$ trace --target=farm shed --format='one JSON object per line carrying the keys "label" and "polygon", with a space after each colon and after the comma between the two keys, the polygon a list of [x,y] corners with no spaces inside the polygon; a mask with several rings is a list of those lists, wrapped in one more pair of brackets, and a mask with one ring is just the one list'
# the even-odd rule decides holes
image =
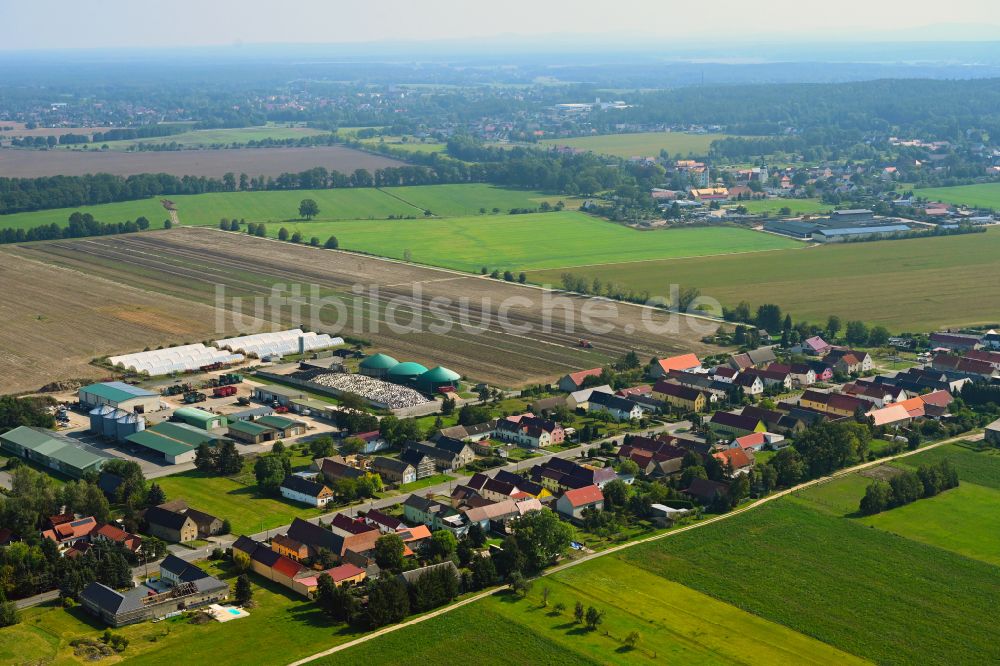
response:
{"label": "farm shed", "polygon": [[269,415],[257,419],[254,423],[271,428],[277,431],[279,437],[283,438],[297,436],[303,434],[306,429],[306,423],[278,415]]}
{"label": "farm shed", "polygon": [[208,433],[202,429],[182,423],[164,422],[151,427],[144,431],[128,436],[125,441],[134,446],[144,449],[146,453],[155,458],[161,459],[170,464],[181,464],[191,462],[195,459],[196,450],[202,443],[212,446],[218,445],[222,438]]}
{"label": "farm shed", "polygon": [[253,397],[257,400],[268,403],[276,401],[283,406],[288,406],[292,400],[303,399],[308,397],[307,393],[303,390],[277,385],[270,385],[256,387],[253,393]]}
{"label": "farm shed", "polygon": [[160,406],[160,398],[158,394],[120,381],[113,381],[88,385],[80,388],[78,392],[79,401],[85,407],[91,409],[105,405],[126,411],[138,413],[144,413],[158,410]]}
{"label": "farm shed", "polygon": [[277,437],[277,430],[271,427],[252,421],[237,421],[229,424],[228,431],[228,435],[233,439],[248,444],[260,444],[267,441],[274,441]]}
{"label": "farm shed", "polygon": [[177,409],[174,413],[174,418],[189,425],[206,430],[223,427],[227,424],[227,420],[225,416],[220,414],[215,414],[207,411],[192,407],[185,406]]}
{"label": "farm shed", "polygon": [[40,428],[20,426],[0,435],[0,448],[6,452],[29,460],[74,478],[80,478],[90,472],[98,473],[105,463],[114,457],[104,453],[100,450],[61,434]]}

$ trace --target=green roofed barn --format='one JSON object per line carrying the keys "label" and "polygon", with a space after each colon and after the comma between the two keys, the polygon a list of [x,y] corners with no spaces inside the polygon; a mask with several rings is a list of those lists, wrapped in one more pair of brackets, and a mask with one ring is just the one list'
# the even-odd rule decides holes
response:
{"label": "green roofed barn", "polygon": [[362,360],[359,365],[360,372],[365,375],[378,378],[386,378],[390,370],[400,363],[392,357],[382,353],[377,353]]}
{"label": "green roofed barn", "polygon": [[413,384],[423,374],[427,372],[427,368],[420,364],[415,362],[402,362],[391,368],[388,372],[388,379],[394,382],[404,384]]}
{"label": "green roofed barn", "polygon": [[442,388],[447,387],[453,389],[457,389],[461,378],[459,374],[447,368],[438,366],[420,375],[417,380],[417,384],[420,389],[427,392],[435,392]]}
{"label": "green roofed barn", "polygon": [[127,437],[126,441],[133,446],[144,449],[146,453],[156,458],[161,458],[169,464],[182,464],[194,461],[197,447],[204,443],[210,446],[216,446],[222,441],[221,437],[209,433],[201,428],[181,423],[164,422]]}
{"label": "green roofed barn", "polygon": [[227,420],[224,415],[215,414],[197,408],[184,406],[177,409],[174,413],[174,418],[189,425],[206,430],[223,427],[227,424]]}
{"label": "green roofed barn", "polygon": [[113,458],[100,450],[56,432],[34,427],[20,426],[0,435],[0,449],[10,454],[14,454],[74,478],[80,478],[89,472],[97,473],[106,461]]}

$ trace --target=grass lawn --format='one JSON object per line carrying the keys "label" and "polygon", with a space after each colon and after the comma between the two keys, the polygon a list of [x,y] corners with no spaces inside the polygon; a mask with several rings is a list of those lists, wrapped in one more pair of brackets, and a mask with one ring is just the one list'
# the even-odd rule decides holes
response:
{"label": "grass lawn", "polygon": [[[283,140],[329,134],[329,132],[305,127],[290,127],[279,124],[267,124],[269,125],[240,128],[222,129],[192,130],[173,135],[140,139],[105,142],[111,150],[125,150],[136,144],[151,144],[176,143],[189,148],[220,146],[235,144],[245,144],[252,140],[260,141],[264,139]],[[91,144],[91,149],[100,147],[103,143]]]}
{"label": "grass lawn", "polygon": [[804,199],[787,199],[777,198],[775,199],[764,199],[735,202],[731,207],[735,207],[741,205],[747,208],[748,212],[755,214],[767,213],[777,215],[782,208],[788,207],[794,215],[819,213],[831,210],[832,206],[822,203],[818,198]]}
{"label": "grass lawn", "polygon": [[425,488],[452,480],[456,477],[447,474],[441,473],[420,479],[408,484],[404,484],[399,487],[399,491],[405,493],[414,491]]}
{"label": "grass lawn", "polygon": [[711,142],[728,137],[724,134],[692,134],[676,132],[643,132],[641,133],[615,134],[583,137],[552,139],[542,140],[542,144],[565,146],[605,154],[626,158],[631,157],[651,157],[658,156],[661,150],[665,150],[672,156],[679,153],[683,156],[694,155],[702,156],[707,155]]}
{"label": "grass lawn", "polygon": [[[692,664],[743,663],[790,664],[863,663],[858,659],[781,626],[609,557],[579,566],[535,582],[525,600],[504,592],[440,617],[369,642],[319,662],[326,664],[400,663],[453,664],[454,654],[462,654],[472,664],[583,664],[688,663]],[[597,632],[573,622],[572,610],[577,600],[607,612]],[[628,649],[621,640],[632,631],[639,631],[640,639],[636,649]],[[541,589],[550,588],[548,608],[542,608]],[[561,614],[552,609],[560,602],[567,607]]]}
{"label": "grass lawn", "polygon": [[940,201],[956,205],[964,205],[982,208],[1000,208],[1000,183],[984,183],[979,184],[959,186],[919,189],[913,191],[916,196],[925,198],[931,201]]}
{"label": "grass lawn", "polygon": [[932,498],[924,499],[871,516],[858,519],[863,523],[917,541],[949,550],[996,565],[1000,565],[1000,512],[996,511],[1000,503],[1000,490],[986,487],[967,482],[960,482],[960,486],[943,492]]}
{"label": "grass lawn", "polygon": [[333,507],[318,509],[283,499],[259,496],[255,485],[245,485],[231,478],[206,475],[199,471],[194,470],[156,479],[169,499],[184,499],[193,507],[223,519],[229,518],[233,535],[252,534],[290,523],[294,517],[307,518],[314,517],[333,510]]}
{"label": "grass lawn", "polygon": [[[573,272],[630,287],[636,291],[661,292],[665,283],[698,288],[703,296],[710,296],[731,307],[746,299],[754,308],[765,302],[778,304],[795,319],[824,323],[831,314],[885,326],[893,331],[929,331],[943,325],[995,324],[1000,306],[1000,289],[982,277],[995,274],[996,257],[1000,255],[1000,228],[985,233],[946,237],[845,244],[751,255],[715,256],[589,267]],[[558,284],[561,270],[529,273],[530,281],[542,283]],[[934,289],[913,289],[915,284],[934,284]]]}
{"label": "grass lawn", "polygon": [[[291,232],[300,231],[305,238],[337,236],[341,248],[401,259],[408,250],[414,262],[475,272],[481,268],[519,270],[566,267],[622,261],[631,261],[802,247],[797,241],[737,228],[725,227],[639,231],[576,212],[554,212],[537,214],[387,221],[304,222],[267,226],[269,235],[276,236],[281,225]],[[560,283],[559,271],[545,275],[550,284]],[[555,242],[525,242],[530,238],[559,240]]]}
{"label": "grass lawn", "polygon": [[907,467],[915,470],[920,464],[933,464],[945,458],[949,459],[956,468],[961,483],[971,483],[1000,491],[1000,450],[996,449],[978,450],[972,446],[957,443],[938,447],[898,461],[893,464],[902,467]]}
{"label": "grass lawn", "polygon": [[160,197],[135,201],[119,202],[90,206],[85,206],[0,215],[0,228],[27,229],[54,224],[63,227],[68,226],[68,218],[73,212],[90,213],[98,220],[104,222],[124,222],[144,216],[150,221],[150,228],[162,228],[163,221],[169,218],[169,214],[160,203]]}
{"label": "grass lawn", "polygon": [[[171,666],[180,663],[196,664],[209,663],[284,663],[313,653],[321,646],[328,646],[349,640],[357,635],[340,626],[334,625],[313,603],[272,582],[251,573],[256,608],[252,608],[248,617],[222,624],[215,622],[196,625],[183,616],[156,623],[147,622],[112,630],[129,638],[130,644],[122,656],[129,663]],[[11,664],[33,663],[66,664],[87,663],[75,656],[69,642],[76,638],[98,639],[105,627],[78,607],[67,610],[51,603],[24,611],[21,624],[0,630],[0,663]],[[232,583],[235,578],[232,574],[205,563],[198,565]],[[120,658],[108,658],[100,663],[116,663]]]}
{"label": "grass lawn", "polygon": [[406,141],[403,141],[403,137],[395,136],[379,136],[361,140],[361,144],[378,145],[385,145],[390,146],[396,149],[417,153],[442,153],[446,151],[447,147],[446,143],[436,142],[422,142],[418,139],[408,136]]}
{"label": "grass lawn", "polygon": [[544,201],[554,202],[560,199],[537,191],[507,189],[485,184],[446,184],[429,186],[411,186],[383,188],[383,192],[403,200],[422,211],[429,210],[437,217],[476,216],[483,207],[492,217],[492,208],[500,208],[500,214],[505,215],[513,208],[536,208]]}
{"label": "grass lawn", "polygon": [[989,564],[810,509],[801,503],[784,499],[716,524],[616,554],[628,564],[677,582],[856,655],[884,664],[934,663],[979,664],[1000,661],[1000,644],[990,631],[982,631],[982,620],[995,604],[994,595],[983,594],[983,581],[996,581],[999,570]]}

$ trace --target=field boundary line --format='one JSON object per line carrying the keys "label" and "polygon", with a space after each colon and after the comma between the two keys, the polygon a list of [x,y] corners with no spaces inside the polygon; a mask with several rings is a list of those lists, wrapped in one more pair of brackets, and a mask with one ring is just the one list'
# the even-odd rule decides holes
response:
{"label": "field boundary line", "polygon": [[[587,264],[579,264],[549,268],[526,269],[537,272],[544,271],[569,270],[575,268],[588,268],[642,263],[697,259],[738,255],[788,251],[799,251],[819,244],[804,244],[800,247],[776,248],[753,250],[741,250],[700,255],[692,255],[647,259],[640,259],[612,262],[606,262]],[[653,231],[647,233],[657,233]]]}
{"label": "field boundary line", "polygon": [[[846,476],[868,468],[924,452],[932,449],[976,436],[976,430],[917,449],[870,461],[839,470],[830,475],[811,480],[756,500],[751,503],[720,515],[641,539],[624,543],[565,563],[543,571],[537,578],[555,574],[580,564],[636,546],[660,540],[722,521],[739,515],[796,492]],[[302,666],[313,661],[336,653],[386,634],[417,624],[490,596],[506,586],[497,586],[466,599],[401,623],[381,628],[376,631],[291,663],[287,666]]]}
{"label": "field boundary line", "polygon": [[426,214],[430,210],[421,207],[405,199],[398,195],[389,192],[385,189],[381,187],[375,187],[376,190],[401,202],[409,206]]}

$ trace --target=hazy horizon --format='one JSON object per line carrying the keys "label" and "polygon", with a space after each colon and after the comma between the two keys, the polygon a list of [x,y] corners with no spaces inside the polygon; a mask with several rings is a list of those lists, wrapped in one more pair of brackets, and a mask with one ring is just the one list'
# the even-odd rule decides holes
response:
{"label": "hazy horizon", "polygon": [[158,11],[155,3],[132,4],[119,0],[107,0],[98,6],[71,5],[53,0],[41,0],[28,4],[0,0],[0,11],[8,28],[0,52],[65,49],[180,48],[239,45],[382,45],[480,42],[517,45],[527,43],[586,46],[597,51],[626,48],[724,47],[728,43],[815,43],[819,41],[1000,41],[1000,25],[982,22],[995,6],[986,0],[954,0],[943,13],[940,7],[923,11],[899,0],[876,3],[848,0],[837,3],[802,2],[789,12],[751,11],[746,3],[727,0],[694,11],[682,3],[621,0],[612,7],[592,0],[580,0],[569,8],[563,3],[509,0],[501,11],[452,0],[387,0],[377,6],[342,8],[345,4],[307,0],[280,14],[273,11],[274,5],[257,0],[206,2],[174,0]]}

